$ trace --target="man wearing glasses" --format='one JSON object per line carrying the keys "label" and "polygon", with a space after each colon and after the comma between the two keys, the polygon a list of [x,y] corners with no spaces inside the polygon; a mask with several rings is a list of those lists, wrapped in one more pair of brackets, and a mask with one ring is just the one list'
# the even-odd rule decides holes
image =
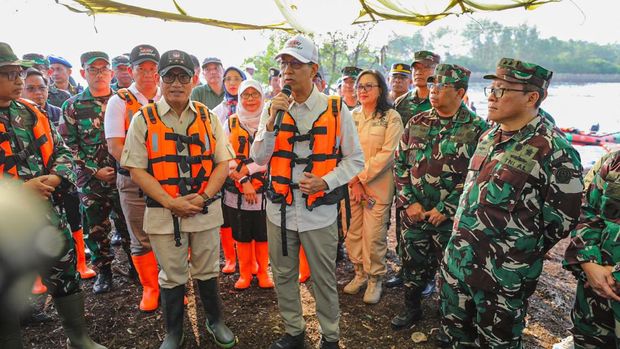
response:
{"label": "man wearing glasses", "polygon": [[390,89],[389,95],[388,97],[391,103],[392,103],[400,97],[408,92],[411,85],[411,68],[409,64],[401,63],[394,63],[390,69],[390,73],[388,78],[388,82]]}
{"label": "man wearing glasses", "polygon": [[223,79],[224,71],[222,63],[220,59],[216,57],[206,57],[202,63],[202,70],[204,79],[207,83],[203,85],[200,85],[194,88],[191,95],[191,100],[199,101],[205,105],[211,110],[212,110],[222,102],[224,98],[224,90]]}
{"label": "man wearing glasses", "polygon": [[404,280],[404,307],[402,313],[392,319],[391,326],[396,330],[408,328],[422,318],[421,300],[423,291],[428,283],[433,280],[452,230],[452,220],[456,211],[469,161],[475,150],[479,136],[487,129],[486,122],[468,109],[461,101],[467,90],[470,70],[454,64],[438,64],[429,84],[431,109],[413,116],[407,124],[396,152],[395,173],[397,192],[397,207],[401,209],[402,234],[399,253],[402,263],[401,273]]}
{"label": "man wearing glasses", "polygon": [[[440,56],[430,51],[418,51],[414,53],[414,59],[411,65],[413,69],[413,80],[414,89],[408,92],[395,100],[394,107],[402,117],[403,125],[406,126],[410,118],[419,113],[431,109],[431,104],[429,98],[429,90],[427,86],[428,78],[433,74],[435,67],[440,61]],[[401,221],[400,223],[401,211],[397,207],[395,220],[396,222],[395,232],[396,242],[396,251],[400,250],[401,232]],[[395,276],[387,280],[385,285],[388,288],[400,286],[404,283],[400,270]],[[428,290],[432,291],[434,285],[429,285]]]}
{"label": "man wearing glasses", "polygon": [[[263,115],[251,151],[251,156],[259,166],[269,163],[271,176],[268,180],[267,227],[270,259],[275,282],[279,308],[285,327],[285,335],[271,345],[271,349],[300,349],[304,347],[305,328],[298,280],[299,268],[299,249],[303,246],[312,274],[318,319],[322,330],[321,349],[338,348],[340,335],[339,321],[340,315],[335,268],[338,239],[337,208],[342,192],[350,180],[363,169],[364,161],[357,134],[350,112],[339,97],[322,94],[314,87],[313,79],[318,70],[318,49],[312,41],[305,37],[298,35],[289,39],[276,57],[279,62],[284,83],[292,88],[292,96],[281,93],[274,97],[270,106]],[[276,125],[276,113],[283,111],[281,123]]]}
{"label": "man wearing glasses", "polygon": [[[64,215],[60,214],[55,197],[60,192],[65,192],[74,186],[76,180],[71,152],[65,145],[61,137],[44,113],[36,106],[30,102],[20,98],[24,85],[25,72],[22,68],[33,63],[19,60],[7,43],[0,43],[0,177],[7,179],[11,178],[23,181],[23,189],[32,191],[45,200],[50,200],[50,212],[48,216],[57,223],[57,227],[62,235],[62,246],[59,257],[48,270],[41,273],[43,282],[47,287],[60,317],[62,326],[68,338],[67,346],[76,348],[105,349],[105,347],[96,343],[89,337],[84,316],[84,296],[80,289],[73,243]],[[0,348],[22,348],[19,319],[18,315],[3,312],[0,322]]]}
{"label": "man wearing glasses", "polygon": [[103,52],[94,51],[81,54],[81,75],[89,84],[84,91],[72,97],[63,104],[60,128],[66,143],[73,152],[78,174],[77,185],[79,196],[89,233],[88,240],[92,255],[92,260],[97,276],[93,289],[95,294],[110,292],[112,285],[111,263],[114,257],[108,236],[111,230],[110,215],[113,211],[114,226],[123,238],[122,244],[129,257],[129,237],[116,186],[116,161],[109,153],[104,134],[104,114],[109,99],[112,95],[110,84],[113,75],[108,55]]}
{"label": "man wearing glasses", "polygon": [[[121,157],[121,165],[129,170],[133,181],[140,186],[146,197],[146,206],[143,228],[148,235],[151,246],[160,265],[159,284],[167,334],[160,349],[180,348],[184,341],[183,323],[185,286],[189,279],[189,273],[197,281],[207,320],[206,326],[218,347],[229,348],[235,345],[237,339],[224,322],[218,288],[220,238],[219,229],[223,222],[219,191],[228,175],[229,160],[234,159],[235,154],[216,115],[211,112],[201,102],[189,101],[193,83],[199,79],[194,73],[194,65],[188,53],[177,50],[162,53],[157,72],[161,78],[161,99],[144,107],[132,118]],[[191,248],[191,259],[188,264],[188,248]]]}
{"label": "man wearing glasses", "polygon": [[442,281],[441,296],[442,327],[449,338],[451,347],[521,348],[528,300],[534,291],[542,269],[544,256],[558,241],[566,237],[578,221],[583,188],[582,171],[579,155],[557,127],[540,113],[539,107],[545,95],[553,73],[538,65],[504,57],[498,63],[495,74],[483,76],[493,82],[485,90],[488,101],[488,119],[498,124],[481,136],[478,146],[470,162],[462,196],[454,220],[454,230],[446,248],[441,268]]}

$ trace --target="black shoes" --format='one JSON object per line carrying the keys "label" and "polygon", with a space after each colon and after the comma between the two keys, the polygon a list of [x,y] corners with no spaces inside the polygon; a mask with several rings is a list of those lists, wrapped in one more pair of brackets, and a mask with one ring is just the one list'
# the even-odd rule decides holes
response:
{"label": "black shoes", "polygon": [[405,287],[405,300],[404,304],[405,306],[402,312],[396,316],[391,320],[391,326],[393,330],[399,330],[412,327],[411,326],[422,318],[421,299],[421,290],[408,287]]}
{"label": "black shoes", "polygon": [[93,288],[93,292],[96,294],[100,294],[110,292],[112,288],[112,276],[111,265],[109,264],[99,268]]}
{"label": "black shoes", "polygon": [[400,272],[398,273],[386,281],[385,282],[384,284],[386,288],[391,288],[403,286],[403,280],[400,275]]}
{"label": "black shoes", "polygon": [[[304,347],[305,332],[302,332],[301,334],[294,336],[287,334],[275,341],[268,349],[303,349]],[[323,339],[321,342],[321,348],[323,348]]]}
{"label": "black shoes", "polygon": [[320,345],[320,349],[339,349],[339,343],[338,341],[334,342],[329,342],[324,338],[326,337],[322,337],[321,340]]}

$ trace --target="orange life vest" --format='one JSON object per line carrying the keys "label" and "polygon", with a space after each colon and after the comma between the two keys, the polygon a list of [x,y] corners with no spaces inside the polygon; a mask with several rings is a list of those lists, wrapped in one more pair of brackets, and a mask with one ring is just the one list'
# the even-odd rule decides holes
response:
{"label": "orange life vest", "polygon": [[[240,171],[249,164],[254,161],[249,157],[250,147],[254,139],[253,135],[250,135],[248,131],[241,126],[238,116],[235,114],[230,116],[228,120],[230,133],[229,137],[229,141],[236,153],[236,161],[238,165],[236,170]],[[257,193],[264,192],[265,172],[258,172],[249,176],[252,184]],[[243,193],[242,184],[227,177],[227,189],[232,192],[237,193]]]}
{"label": "orange life vest", "polygon": [[[208,183],[209,178],[214,168],[214,157],[216,142],[210,122],[208,108],[199,102],[192,101],[197,112],[194,119],[187,128],[186,135],[176,133],[173,129],[166,126],[158,115],[156,106],[153,102],[141,109],[146,121],[147,127],[146,146],[148,154],[148,171],[154,178],[158,180],[163,189],[172,197],[182,196],[191,193],[203,193]],[[147,197],[147,207],[161,207],[159,203]],[[180,177],[180,173],[190,171],[191,174],[189,178]],[[189,147],[189,155],[179,155],[179,152]]]}
{"label": "orange life vest", "polygon": [[139,111],[143,106],[137,99],[137,97],[130,91],[126,88],[122,88],[117,91],[118,96],[125,102],[125,113],[124,117],[125,125],[125,130],[127,133],[131,120],[132,116]]}
{"label": "orange life vest", "polygon": [[[342,156],[340,151],[341,131],[341,119],[340,115],[341,101],[340,96],[329,96],[327,109],[315,120],[311,129],[306,135],[300,135],[294,119],[287,111],[284,115],[279,132],[276,137],[274,151],[269,164],[269,174],[270,186],[268,190],[269,199],[273,202],[292,206],[293,200],[292,190],[299,188],[298,184],[292,182],[293,166],[305,164],[305,172],[310,172],[320,177],[330,172],[336,167]],[[309,211],[318,206],[328,204],[336,204],[342,197],[342,190],[332,190],[328,195],[323,191],[310,195],[304,195],[307,207]],[[309,158],[299,158],[294,152],[296,143],[309,140],[312,153]]]}
{"label": "orange life vest", "polygon": [[24,159],[30,156],[37,150],[41,155],[44,167],[47,170],[54,151],[54,147],[50,123],[49,119],[43,110],[33,102],[26,99],[21,98],[16,101],[25,106],[34,116],[34,122],[32,129],[34,140],[27,148],[15,153],[11,147],[10,139],[13,131],[9,129],[9,125],[0,121],[0,174],[18,178],[17,164],[18,158]]}

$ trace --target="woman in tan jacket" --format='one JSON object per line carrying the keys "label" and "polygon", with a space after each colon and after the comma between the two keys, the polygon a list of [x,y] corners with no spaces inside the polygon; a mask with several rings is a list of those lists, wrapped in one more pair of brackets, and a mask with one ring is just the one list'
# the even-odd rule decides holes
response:
{"label": "woman in tan jacket", "polygon": [[381,73],[375,70],[367,70],[360,73],[356,82],[356,90],[360,104],[352,113],[365,159],[364,169],[350,181],[349,186],[351,202],[351,222],[345,241],[349,257],[355,268],[355,277],[343,288],[346,294],[356,294],[367,285],[363,300],[370,305],[379,302],[382,290],[382,279],[387,270],[385,258],[387,247],[387,225],[390,215],[391,202],[394,194],[393,168],[394,162],[394,153],[403,132],[401,117],[388,102],[388,89],[384,78]]}

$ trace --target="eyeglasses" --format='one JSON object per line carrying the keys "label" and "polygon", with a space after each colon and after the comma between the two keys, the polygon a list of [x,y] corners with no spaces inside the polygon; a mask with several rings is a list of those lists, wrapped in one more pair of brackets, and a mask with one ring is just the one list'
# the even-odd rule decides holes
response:
{"label": "eyeglasses", "polygon": [[111,71],[108,66],[101,68],[88,67],[86,70],[90,75],[92,75],[96,76],[101,74],[102,76],[111,72]]}
{"label": "eyeglasses", "polygon": [[303,63],[297,60],[293,60],[289,61],[281,61],[279,62],[280,70],[282,71],[289,67],[295,70],[297,70],[301,68],[306,65],[310,65],[312,63]]}
{"label": "eyeglasses", "polygon": [[223,79],[225,80],[223,81],[228,82],[240,82],[244,80],[240,77],[227,77]]}
{"label": "eyeglasses", "polygon": [[527,92],[531,92],[533,91],[518,89],[503,88],[493,87],[485,87],[484,89],[484,93],[486,97],[489,97],[492,93],[496,98],[500,98],[504,95],[505,91]]}
{"label": "eyeglasses", "polygon": [[48,87],[46,86],[28,86],[25,88],[28,92],[33,93],[40,92],[44,92],[46,91]]}
{"label": "eyeglasses", "polygon": [[371,90],[375,87],[376,87],[380,86],[377,84],[373,84],[367,83],[369,84],[360,84],[356,86],[356,88],[358,91],[362,90],[366,92],[370,91]]}
{"label": "eyeglasses", "polygon": [[172,74],[174,73],[169,73],[163,76],[162,77],[162,81],[167,84],[171,84],[175,82],[174,81],[178,79],[178,81],[182,84],[187,84],[191,82],[192,77],[186,73]]}
{"label": "eyeglasses", "polygon": [[244,92],[241,96],[242,99],[259,99],[261,95],[257,92],[246,93]]}
{"label": "eyeglasses", "polygon": [[18,76],[21,79],[25,79],[26,77],[26,71],[24,70],[15,70],[11,71],[5,72],[0,72],[0,75],[5,75],[8,81],[13,81],[17,79]]}
{"label": "eyeglasses", "polygon": [[432,89],[436,89],[439,91],[440,91],[447,87],[454,87],[454,85],[450,83],[428,83],[427,85],[430,91]]}

